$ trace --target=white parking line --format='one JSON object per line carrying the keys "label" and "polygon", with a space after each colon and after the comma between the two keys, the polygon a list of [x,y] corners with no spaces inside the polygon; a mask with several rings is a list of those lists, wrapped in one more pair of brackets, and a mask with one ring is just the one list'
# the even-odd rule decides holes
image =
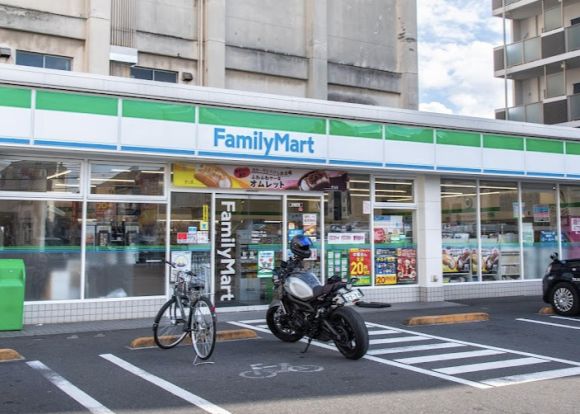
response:
{"label": "white parking line", "polygon": [[143,379],[200,408],[212,414],[230,414],[230,412],[194,394],[150,373],[127,362],[111,354],[101,354],[100,356],[116,365],[137,376]]}
{"label": "white parking line", "polygon": [[388,334],[393,334],[398,333],[398,331],[392,330],[388,329],[390,330],[369,330],[368,332],[370,336]]}
{"label": "white parking line", "polygon": [[441,349],[461,347],[465,347],[466,345],[455,343],[442,343],[438,344],[422,345],[414,346],[410,346],[398,347],[382,349],[373,349],[368,351],[367,354],[372,355],[381,355],[397,353],[401,353],[421,351],[437,349]]}
{"label": "white parking line", "polygon": [[371,345],[384,344],[395,343],[406,342],[410,342],[423,341],[430,340],[430,338],[427,338],[419,336],[406,336],[402,337],[388,338],[370,340],[369,343]]}
{"label": "white parking line", "polygon": [[580,322],[580,318],[576,318],[560,316],[551,316],[551,318],[566,320],[568,320],[576,322]]}
{"label": "white parking line", "polygon": [[31,361],[26,363],[31,367],[39,371],[42,375],[65,393],[75,400],[94,414],[115,414],[113,412],[80,389],[39,361]]}
{"label": "white parking line", "polygon": [[435,371],[451,375],[488,370],[519,366],[521,366],[549,362],[546,360],[535,358],[517,358],[519,359],[506,360],[483,363],[463,365],[437,369]]}
{"label": "white parking line", "polygon": [[526,322],[539,324],[553,326],[570,329],[576,330],[580,330],[580,327],[571,326],[567,325],[554,323],[550,322],[540,321],[523,318],[518,318],[515,320]]}
{"label": "white parking line", "polygon": [[566,369],[561,369],[537,372],[528,374],[509,376],[480,381],[483,383],[496,387],[508,385],[520,384],[530,382],[550,379],[561,378],[580,374],[580,368],[564,368]]}
{"label": "white parking line", "polygon": [[493,355],[504,354],[504,352],[492,350],[482,350],[478,351],[456,352],[455,353],[439,354],[426,356],[416,357],[397,359],[395,361],[407,364],[417,364],[421,363],[441,361],[459,359],[467,358]]}

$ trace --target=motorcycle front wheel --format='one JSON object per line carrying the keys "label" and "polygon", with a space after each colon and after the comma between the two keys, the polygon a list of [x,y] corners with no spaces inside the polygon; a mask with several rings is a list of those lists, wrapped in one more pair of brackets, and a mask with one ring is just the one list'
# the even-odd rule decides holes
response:
{"label": "motorcycle front wheel", "polygon": [[266,317],[267,325],[270,330],[276,337],[282,341],[287,342],[295,342],[299,340],[303,337],[303,333],[300,331],[294,330],[288,326],[288,324],[286,321],[287,316],[282,312],[282,308],[279,306],[273,306],[268,309]]}
{"label": "motorcycle front wheel", "polygon": [[352,308],[342,307],[335,310],[330,317],[330,321],[333,327],[337,332],[339,336],[333,340],[335,344],[344,357],[354,360],[362,358],[367,352],[369,345],[369,340],[368,331],[362,317],[355,311]]}

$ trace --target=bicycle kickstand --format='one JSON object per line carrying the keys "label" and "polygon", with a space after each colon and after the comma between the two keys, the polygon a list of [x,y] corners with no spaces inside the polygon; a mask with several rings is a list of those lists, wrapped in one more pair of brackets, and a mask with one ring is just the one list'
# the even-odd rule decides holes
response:
{"label": "bicycle kickstand", "polygon": [[312,341],[312,337],[309,337],[308,340],[307,344],[305,348],[301,353],[305,353],[307,352]]}
{"label": "bicycle kickstand", "polygon": [[193,366],[196,366],[208,364],[213,364],[216,362],[212,361],[208,361],[200,360],[198,362],[198,355],[196,355],[194,360],[193,362]]}

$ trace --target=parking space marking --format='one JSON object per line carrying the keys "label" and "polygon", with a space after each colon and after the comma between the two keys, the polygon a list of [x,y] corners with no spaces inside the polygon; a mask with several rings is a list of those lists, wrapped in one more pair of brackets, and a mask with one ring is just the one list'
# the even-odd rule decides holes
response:
{"label": "parking space marking", "polygon": [[194,394],[169,382],[146,371],[126,361],[111,354],[100,354],[101,357],[135,375],[153,384],[178,397],[212,414],[230,414],[230,412]]}
{"label": "parking space marking", "polygon": [[418,364],[422,363],[438,361],[459,359],[482,356],[486,356],[502,354],[505,353],[501,351],[487,350],[481,350],[479,351],[458,352],[443,354],[439,354],[419,357],[415,357],[399,359],[395,359],[395,361],[407,364]]}
{"label": "parking space marking", "polygon": [[[580,362],[573,361],[514,350],[436,336],[394,327],[367,322],[368,333],[377,339],[370,340],[369,350],[363,358],[380,363],[482,389],[519,383],[550,379],[580,374]],[[475,381],[460,375],[467,375],[471,373],[480,373],[489,371],[491,377],[495,370],[515,367],[535,369],[536,364],[551,363],[547,370],[480,380]],[[394,354],[402,354],[410,352],[430,351],[437,349],[460,348],[464,348],[466,352],[443,354],[440,358],[430,353],[422,356],[415,356],[407,358],[387,359],[383,355]],[[414,364],[430,362],[434,364],[444,361],[455,361],[462,360],[469,363],[470,358],[485,358],[489,359],[475,363],[427,368],[418,367]],[[263,319],[252,321],[229,322],[234,325],[255,330],[266,333],[272,333],[268,330],[255,325],[263,325]],[[416,341],[426,341],[431,340],[432,344],[388,347],[384,345]],[[388,330],[388,335],[398,334],[402,336],[382,338],[372,332]],[[312,345],[337,351],[336,346],[314,341]],[[496,356],[505,357],[511,355],[511,359],[497,359]],[[302,342],[307,342],[303,337]],[[382,345],[379,349],[376,345]]]}
{"label": "parking space marking", "polygon": [[482,371],[487,370],[508,368],[509,367],[522,366],[549,362],[548,360],[529,357],[530,358],[520,358],[508,360],[504,360],[475,364],[470,364],[450,367],[439,369],[435,369],[435,371],[453,375],[458,374]]}
{"label": "parking space marking", "polygon": [[398,333],[397,331],[393,330],[371,330],[373,331],[369,331],[369,335],[374,336],[374,335],[393,334]]}
{"label": "parking space marking", "polygon": [[94,414],[114,414],[114,412],[110,410],[86,393],[71,383],[63,377],[39,361],[31,361],[26,364],[34,369],[39,371],[44,377],[60,389],[65,393]]}
{"label": "parking space marking", "polygon": [[517,318],[516,321],[520,321],[539,324],[552,326],[570,329],[576,330],[580,330],[580,327],[573,326],[561,324],[550,322],[533,320],[531,319],[521,318]]}
{"label": "parking space marking", "polygon": [[560,316],[549,316],[552,318],[557,319],[568,320],[576,322],[580,322],[580,318],[576,318]]}

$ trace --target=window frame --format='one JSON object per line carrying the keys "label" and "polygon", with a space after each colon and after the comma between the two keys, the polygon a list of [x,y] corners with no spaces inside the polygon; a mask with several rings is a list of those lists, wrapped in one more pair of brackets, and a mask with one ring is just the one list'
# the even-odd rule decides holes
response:
{"label": "window frame", "polygon": [[[66,56],[49,54],[37,52],[33,52],[24,50],[16,50],[15,59],[15,64],[20,66],[37,67],[55,70],[72,71],[73,65],[73,58]],[[42,66],[26,65],[21,63],[17,63],[19,54],[25,54],[38,56],[42,57]],[[68,69],[60,69],[48,67],[46,65],[46,57],[52,58],[61,59],[68,64]]]}

